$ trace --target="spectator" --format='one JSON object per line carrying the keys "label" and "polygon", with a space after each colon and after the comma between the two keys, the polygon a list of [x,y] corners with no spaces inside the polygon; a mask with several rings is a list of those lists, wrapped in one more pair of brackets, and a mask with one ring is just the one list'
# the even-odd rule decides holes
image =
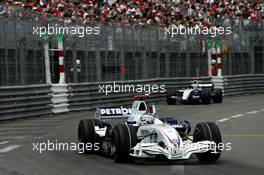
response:
{"label": "spectator", "polygon": [[242,23],[247,27],[252,23],[262,23],[264,14],[264,3],[257,0],[176,0],[6,0],[5,3],[8,7],[5,15],[8,16],[18,9],[22,9],[35,12],[48,14],[58,18],[62,18],[66,20],[66,22],[75,22],[84,24],[88,24],[98,22],[105,24],[110,23],[114,23],[118,25],[141,26],[151,25],[155,26],[166,27],[171,25],[200,26],[204,26],[208,27],[217,25],[222,23],[223,26],[238,26]]}

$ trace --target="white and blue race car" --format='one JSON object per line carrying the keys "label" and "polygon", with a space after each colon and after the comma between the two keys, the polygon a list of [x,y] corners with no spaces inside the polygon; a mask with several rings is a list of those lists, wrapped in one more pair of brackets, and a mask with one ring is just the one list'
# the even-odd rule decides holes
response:
{"label": "white and blue race car", "polygon": [[189,85],[189,88],[178,90],[168,90],[167,93],[167,103],[170,105],[174,105],[178,102],[185,103],[195,103],[210,104],[211,100],[212,99],[214,103],[222,103],[223,99],[222,89],[216,88],[215,87],[213,83],[207,84],[200,84],[196,81],[195,81]]}
{"label": "white and blue race car", "polygon": [[[80,121],[78,131],[79,142],[84,144],[88,143],[93,144],[98,143],[100,149],[96,152],[99,154],[108,156],[113,158],[115,162],[121,163],[126,162],[131,162],[137,159],[147,158],[156,159],[165,158],[171,160],[184,160],[189,159],[192,154],[195,154],[200,161],[205,161],[210,162],[218,160],[221,154],[221,150],[219,150],[217,145],[221,142],[221,134],[217,124],[210,122],[205,122],[197,124],[192,135],[190,133],[191,127],[189,122],[176,120],[172,118],[165,118],[159,119],[156,114],[156,110],[154,105],[148,107],[145,101],[141,100],[135,100],[133,103],[132,108],[108,108],[98,109],[96,113],[96,119],[88,119]],[[104,119],[109,117],[114,118],[124,117],[127,119],[125,123],[113,126]]]}

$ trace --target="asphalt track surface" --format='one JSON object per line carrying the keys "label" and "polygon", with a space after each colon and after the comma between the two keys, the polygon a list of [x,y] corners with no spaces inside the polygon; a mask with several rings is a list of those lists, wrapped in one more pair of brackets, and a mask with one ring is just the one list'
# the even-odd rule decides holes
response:
{"label": "asphalt track surface", "polygon": [[164,101],[157,104],[160,116],[171,116],[180,119],[190,120],[193,127],[197,122],[210,121],[217,122],[222,133],[223,142],[226,143],[230,142],[232,147],[231,151],[224,151],[219,161],[215,163],[209,164],[199,162],[194,155],[190,160],[184,161],[161,162],[141,160],[137,161],[133,164],[117,164],[108,158],[91,154],[80,154],[76,151],[46,151],[40,154],[39,152],[33,149],[33,143],[47,142],[47,140],[61,142],[69,143],[73,142],[78,143],[77,136],[77,129],[79,121],[86,118],[91,118],[95,115],[93,111],[88,112],[70,113],[53,116],[46,116],[35,118],[17,120],[0,123],[0,175],[65,175],[101,175],[105,174],[110,175],[138,175],[142,174],[147,175],[175,174],[182,175],[196,174],[207,175],[229,175],[233,174],[242,175],[248,175],[263,174],[264,168],[264,94],[248,95],[236,97],[226,97],[223,104],[199,105],[182,105],[168,106]]}

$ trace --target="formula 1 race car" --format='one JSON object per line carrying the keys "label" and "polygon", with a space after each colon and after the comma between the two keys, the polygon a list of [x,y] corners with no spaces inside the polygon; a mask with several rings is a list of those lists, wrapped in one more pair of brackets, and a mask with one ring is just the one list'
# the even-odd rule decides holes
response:
{"label": "formula 1 race car", "polygon": [[210,104],[211,100],[212,99],[214,103],[222,103],[223,100],[222,89],[216,88],[215,87],[213,83],[207,84],[200,84],[196,81],[193,82],[193,83],[189,85],[189,88],[175,91],[176,90],[171,90],[167,91],[167,103],[170,105],[174,105],[178,102],[187,103],[195,103]]}
{"label": "formula 1 race car", "polygon": [[[193,135],[190,135],[191,127],[189,122],[177,120],[173,118],[169,117],[158,119],[156,115],[156,110],[154,104],[148,108],[144,100],[135,100],[133,103],[132,108],[106,108],[98,109],[96,113],[96,119],[89,119],[81,120],[79,124],[78,133],[79,143],[92,144],[98,143],[99,147],[97,153],[103,155],[111,157],[118,163],[132,162],[136,159],[148,158],[162,160],[184,160],[189,159],[192,154],[196,154],[197,158],[201,161],[205,161],[210,162],[218,160],[221,154],[221,150],[219,150],[217,145],[221,142],[221,134],[219,128],[215,123],[209,122],[198,123],[194,130]],[[118,124],[114,126],[102,119],[108,117],[113,118],[126,117],[127,121],[123,124]]]}

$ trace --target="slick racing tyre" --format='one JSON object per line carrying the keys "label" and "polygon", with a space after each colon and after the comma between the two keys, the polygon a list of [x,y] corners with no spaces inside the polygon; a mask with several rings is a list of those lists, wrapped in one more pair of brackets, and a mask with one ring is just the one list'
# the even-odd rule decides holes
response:
{"label": "slick racing tyre", "polygon": [[175,105],[177,101],[175,98],[171,98],[171,97],[176,95],[175,91],[173,90],[168,90],[167,93],[167,104],[170,105]]}
{"label": "slick racing tyre", "polygon": [[130,154],[130,149],[134,147],[137,144],[136,127],[128,125],[124,125],[118,124],[120,125],[116,125],[113,130],[113,144],[115,152],[113,157],[115,162],[118,163],[124,163],[133,162],[134,160],[134,158],[128,154]]}
{"label": "slick racing tyre", "polygon": [[205,89],[202,89],[201,94],[201,103],[204,104],[210,104],[211,97],[210,92],[211,91],[207,88],[203,88]]}
{"label": "slick racing tyre", "polygon": [[216,144],[215,150],[206,152],[204,153],[198,153],[196,154],[197,158],[201,161],[208,162],[213,162],[219,159],[221,154],[221,150],[218,149],[218,145],[222,142],[221,135],[220,131],[218,127],[215,123],[211,122],[206,122],[204,123],[198,123],[195,128],[193,135],[193,140],[194,142],[203,141],[214,141]]}
{"label": "slick racing tyre", "polygon": [[223,99],[222,90],[220,89],[215,89],[215,96],[213,98],[213,102],[216,103],[222,103]]}
{"label": "slick racing tyre", "polygon": [[[89,144],[90,144],[94,145],[96,142],[96,134],[94,126],[94,121],[91,119],[87,119],[85,120],[81,120],[79,124],[78,131],[78,138],[80,143],[84,143],[84,145]],[[94,152],[91,150],[85,150],[85,153],[89,153]]]}

